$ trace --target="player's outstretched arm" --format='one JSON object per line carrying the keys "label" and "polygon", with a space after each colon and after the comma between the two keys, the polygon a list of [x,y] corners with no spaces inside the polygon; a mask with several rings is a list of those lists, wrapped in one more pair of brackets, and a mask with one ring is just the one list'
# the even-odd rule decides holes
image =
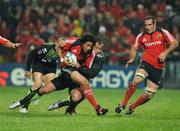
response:
{"label": "player's outstretched arm", "polygon": [[12,48],[17,48],[21,46],[21,43],[12,43],[11,41],[7,41],[5,45],[5,47]]}
{"label": "player's outstretched arm", "polygon": [[126,64],[125,67],[125,68],[129,68],[127,67],[134,62],[136,57],[137,51],[137,50],[132,46],[130,50],[129,59]]}

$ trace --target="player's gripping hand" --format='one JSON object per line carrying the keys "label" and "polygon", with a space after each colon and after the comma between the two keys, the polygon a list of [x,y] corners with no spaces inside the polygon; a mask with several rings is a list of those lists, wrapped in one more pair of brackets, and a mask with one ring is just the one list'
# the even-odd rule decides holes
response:
{"label": "player's gripping hand", "polygon": [[19,43],[13,43],[12,46],[12,48],[17,48],[21,46],[23,44]]}
{"label": "player's gripping hand", "polygon": [[66,65],[66,66],[73,67],[75,66],[73,62],[71,60],[71,62],[67,59],[66,58],[62,58],[61,61],[62,63]]}
{"label": "player's gripping hand", "polygon": [[132,59],[128,61],[127,62],[125,66],[126,70],[127,69],[129,65],[133,63],[135,60],[136,59]]}
{"label": "player's gripping hand", "polygon": [[24,74],[25,78],[30,79],[32,75],[32,72],[30,71],[25,71],[25,76]]}
{"label": "player's gripping hand", "polygon": [[158,62],[160,63],[164,63],[165,60],[167,55],[166,52],[164,52],[160,53],[160,55],[158,57]]}

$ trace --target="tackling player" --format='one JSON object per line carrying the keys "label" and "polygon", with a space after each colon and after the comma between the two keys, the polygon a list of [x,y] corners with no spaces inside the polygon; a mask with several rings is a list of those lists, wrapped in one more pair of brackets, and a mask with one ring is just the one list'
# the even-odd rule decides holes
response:
{"label": "tackling player", "polygon": [[[123,100],[118,106],[115,110],[116,113],[120,113],[123,109],[124,110],[128,102],[128,101],[134,93],[139,84],[147,78],[147,85],[145,93],[141,96],[133,103],[129,106],[126,112],[127,115],[131,114],[134,112],[135,108],[147,102],[153,97],[160,85],[161,78],[163,70],[162,70],[165,65],[165,60],[168,54],[173,50],[178,47],[178,43],[174,37],[166,30],[162,28],[158,29],[157,27],[156,29],[156,19],[152,16],[147,16],[144,21],[145,32],[139,34],[136,38],[135,44],[131,47],[130,56],[129,60],[126,65],[126,68],[135,61],[136,54],[139,48],[143,46],[144,47],[144,51],[143,55],[141,59],[142,59],[135,74],[134,80],[130,83]],[[170,47],[166,48],[166,46],[168,43]]]}
{"label": "tackling player", "polygon": [[22,43],[13,43],[10,41],[4,38],[3,39],[0,35],[0,45],[2,45],[9,48],[17,48],[22,45],[20,44]]}
{"label": "tackling player", "polygon": [[[91,66],[88,68],[85,66],[80,67],[77,71],[81,74],[88,80],[95,78],[97,75],[101,70],[105,59],[103,54],[102,51],[103,44],[101,40],[99,39],[97,39],[96,42],[96,44],[94,48],[95,56],[93,58],[93,61],[91,60],[92,62]],[[80,87],[77,87],[73,88],[69,88],[70,100],[63,101],[59,101],[49,106],[48,109],[50,111],[56,109],[57,109],[64,106],[68,106],[67,110],[66,108],[66,113],[70,114],[71,115],[76,114],[76,110],[75,109],[78,104],[83,100],[84,100],[84,96],[83,92]],[[90,59],[92,59],[92,58],[88,58]]]}
{"label": "tackling player", "polygon": [[[56,46],[57,45],[62,44],[64,41],[60,38],[50,45],[49,44],[45,45],[40,48],[34,50],[30,52],[27,58],[25,76],[27,78],[31,78],[32,75],[33,80],[33,84],[29,91],[27,95],[38,88],[42,85],[42,83],[46,84],[48,83],[56,77],[56,68],[58,63],[60,63],[59,58],[55,50]],[[21,113],[27,113],[28,111],[28,109],[29,103],[27,103],[21,107],[20,110]],[[69,43],[67,43],[67,45],[71,45],[76,39],[66,39],[69,41],[67,42],[72,41]],[[32,71],[30,71],[31,69],[32,67]],[[66,62],[65,59],[64,62]],[[11,109],[11,106],[10,107]]]}

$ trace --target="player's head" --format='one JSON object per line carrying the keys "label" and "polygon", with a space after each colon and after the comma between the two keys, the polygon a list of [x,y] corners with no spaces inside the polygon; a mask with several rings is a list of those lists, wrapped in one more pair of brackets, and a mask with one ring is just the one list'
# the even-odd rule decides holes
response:
{"label": "player's head", "polygon": [[149,33],[151,33],[155,31],[156,29],[156,19],[152,16],[147,16],[146,18],[145,16],[144,24],[145,30]]}
{"label": "player's head", "polygon": [[55,41],[55,45],[59,47],[63,47],[66,43],[65,39],[61,37],[59,38]]}
{"label": "player's head", "polygon": [[94,37],[91,35],[84,35],[80,40],[80,42],[82,46],[83,51],[84,53],[88,53],[92,51],[94,46],[95,46],[96,41]]}
{"label": "player's head", "polygon": [[96,45],[95,43],[94,50],[96,54],[97,54],[101,52],[103,47],[103,41],[101,41],[98,37],[96,40]]}

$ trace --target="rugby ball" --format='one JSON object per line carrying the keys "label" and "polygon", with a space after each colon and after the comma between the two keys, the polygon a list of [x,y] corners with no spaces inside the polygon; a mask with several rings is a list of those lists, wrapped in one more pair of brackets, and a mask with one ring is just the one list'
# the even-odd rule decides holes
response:
{"label": "rugby ball", "polygon": [[77,63],[77,58],[73,53],[69,52],[68,51],[64,58],[69,62],[67,63],[73,63],[72,66],[75,66]]}

